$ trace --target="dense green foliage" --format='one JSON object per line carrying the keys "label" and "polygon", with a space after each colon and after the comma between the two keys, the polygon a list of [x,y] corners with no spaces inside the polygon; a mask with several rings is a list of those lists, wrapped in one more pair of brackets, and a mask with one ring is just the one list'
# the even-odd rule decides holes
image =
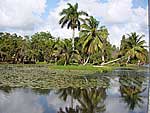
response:
{"label": "dense green foliage", "polygon": [[120,52],[122,56],[126,56],[127,58],[126,64],[127,63],[128,63],[132,60],[134,62],[136,62],[138,59],[138,62],[144,62],[148,59],[147,56],[148,58],[148,53],[144,46],[145,42],[146,44],[145,40],[141,39],[145,36],[143,35],[141,36],[137,34],[135,32],[130,34],[129,33],[126,37],[125,35],[123,36],[121,41]]}
{"label": "dense green foliage", "polygon": [[[40,33],[36,33],[29,38],[28,36],[23,37],[15,34],[5,33],[1,33],[0,36],[0,60],[1,62],[16,63],[33,63],[40,62],[53,63],[60,64],[64,65],[73,63],[82,64],[84,63],[88,56],[86,55],[85,51],[81,51],[83,50],[83,47],[81,45],[81,38],[75,38],[75,44],[77,49],[73,51],[71,45],[72,39],[62,39],[53,37],[49,32],[38,32]],[[100,57],[100,53],[101,52],[97,51],[90,56],[90,61],[88,62],[95,63],[100,63],[102,58],[98,59]],[[112,50],[114,48],[110,45],[111,46],[107,47],[111,49],[108,51]],[[110,58],[112,56],[110,55],[109,55]],[[109,57],[108,56],[104,56],[107,57]]]}

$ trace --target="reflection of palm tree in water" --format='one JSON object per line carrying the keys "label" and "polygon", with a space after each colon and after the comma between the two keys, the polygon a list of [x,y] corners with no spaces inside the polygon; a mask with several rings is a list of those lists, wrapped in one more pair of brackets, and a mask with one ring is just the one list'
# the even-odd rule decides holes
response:
{"label": "reflection of palm tree in water", "polygon": [[101,113],[105,111],[106,109],[104,103],[104,101],[106,97],[106,88],[100,88],[94,87],[96,88],[91,88],[83,89],[82,91],[82,95],[79,99],[78,97],[79,104],[80,102],[81,108],[80,106],[81,113]]}
{"label": "reflection of palm tree in water", "polygon": [[70,107],[66,107],[65,110],[64,112],[62,108],[61,107],[57,113],[79,113],[79,107],[77,105],[75,109]]}
{"label": "reflection of palm tree in water", "polygon": [[[70,107],[66,107],[64,112],[61,107],[59,111],[57,112],[60,113],[100,113],[105,111],[105,108],[104,101],[106,97],[106,88],[99,88],[95,87],[93,88],[88,88],[84,89],[76,88],[63,89],[63,91],[61,88],[61,91],[59,90],[60,97],[64,99],[62,100],[66,100],[67,99],[67,95],[73,96],[72,97],[72,98],[77,100],[79,104],[79,106],[78,104],[75,108],[72,106]],[[71,94],[70,93],[70,92],[75,92]],[[73,105],[73,103],[71,104]]]}
{"label": "reflection of palm tree in water", "polygon": [[76,99],[80,96],[81,90],[80,88],[76,88],[68,87],[69,88],[59,89],[56,94],[59,94],[59,97],[65,101],[66,101],[69,95],[71,97],[70,101],[71,100],[70,104],[71,106],[69,107],[73,108],[73,99]]}
{"label": "reflection of palm tree in water", "polygon": [[120,81],[120,92],[124,102],[127,103],[128,106],[130,110],[134,110],[137,107],[141,107],[141,106],[143,103],[143,96],[142,98],[141,93],[145,91],[146,88],[143,89],[142,85],[145,79],[145,77],[140,75],[131,75],[130,74],[126,75],[120,76],[119,83]]}

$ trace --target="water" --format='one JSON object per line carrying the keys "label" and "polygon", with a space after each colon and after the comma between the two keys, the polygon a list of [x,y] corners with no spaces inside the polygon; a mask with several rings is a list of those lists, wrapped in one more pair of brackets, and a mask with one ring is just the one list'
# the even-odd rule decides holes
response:
{"label": "water", "polygon": [[[23,88],[18,88],[14,89],[8,88],[1,88],[0,93],[0,113],[147,113],[148,95],[148,73],[144,72],[137,72],[130,70],[117,70],[112,73],[107,73],[103,75],[96,74],[91,77],[101,80],[103,78],[103,82],[107,83],[107,86],[105,85],[83,88],[72,88],[72,87],[60,89],[52,89],[46,90]],[[87,75],[86,78],[87,82],[89,82],[91,78]]]}

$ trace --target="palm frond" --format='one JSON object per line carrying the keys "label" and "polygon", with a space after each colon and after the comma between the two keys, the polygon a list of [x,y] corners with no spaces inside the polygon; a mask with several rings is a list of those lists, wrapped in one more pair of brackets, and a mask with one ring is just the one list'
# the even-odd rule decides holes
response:
{"label": "palm frond", "polygon": [[67,4],[69,7],[69,8],[73,9],[74,8],[72,4],[71,3],[67,3]]}
{"label": "palm frond", "polygon": [[72,25],[72,21],[71,19],[68,23],[67,28],[68,30]]}
{"label": "palm frond", "polygon": [[59,20],[59,24],[62,24],[66,17],[64,16]]}
{"label": "palm frond", "polygon": [[88,13],[87,13],[83,11],[79,11],[79,13],[78,14],[82,16],[83,15],[84,16],[88,16]]}
{"label": "palm frond", "polygon": [[63,20],[61,27],[62,28],[66,25],[69,20],[66,18],[64,19],[66,20]]}

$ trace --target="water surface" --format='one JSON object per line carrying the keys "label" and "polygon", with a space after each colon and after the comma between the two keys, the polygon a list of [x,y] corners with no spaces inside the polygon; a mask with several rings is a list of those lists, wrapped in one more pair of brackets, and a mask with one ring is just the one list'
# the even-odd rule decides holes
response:
{"label": "water surface", "polygon": [[85,79],[88,83],[92,79],[96,79],[100,80],[103,84],[104,81],[105,85],[90,87],[83,88],[79,87],[71,87],[59,89],[51,89],[45,90],[25,88],[18,88],[14,89],[10,88],[1,88],[0,93],[0,113],[147,113],[148,95],[148,73],[144,71],[140,72],[138,72],[130,70],[117,70],[112,73],[107,73],[102,75],[98,74],[95,74],[91,76],[87,75],[82,79]]}

